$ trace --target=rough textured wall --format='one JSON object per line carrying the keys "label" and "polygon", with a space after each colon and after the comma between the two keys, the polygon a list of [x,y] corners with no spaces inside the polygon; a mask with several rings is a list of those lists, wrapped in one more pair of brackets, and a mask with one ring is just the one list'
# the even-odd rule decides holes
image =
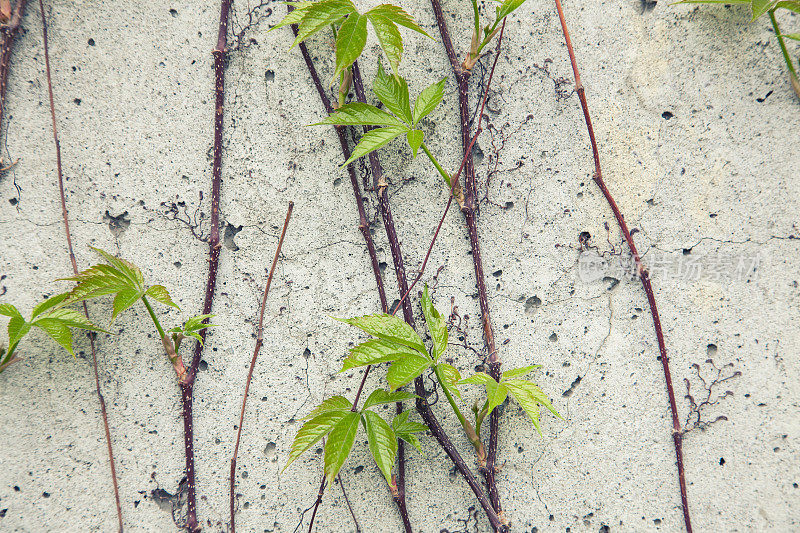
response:
{"label": "rough textured wall", "polygon": [[[686,435],[685,452],[692,515],[698,531],[788,531],[800,527],[798,248],[800,104],[789,88],[776,42],[766,20],[748,25],[746,9],[684,7],[636,0],[572,1],[565,5],[595,121],[606,178],[654,275],[682,418],[690,414],[683,379],[690,378],[698,402],[704,396],[693,363],[709,376],[708,358],[743,374],[713,392],[734,394],[703,412],[703,420],[729,419]],[[544,415],[541,439],[515,404],[506,407],[500,437],[500,493],[517,531],[679,531],[682,521],[665,386],[647,303],[638,280],[618,274],[585,275],[578,235],[588,231],[600,252],[626,254],[610,212],[591,178],[592,160],[558,21],[551,1],[531,0],[511,18],[488,109],[490,127],[478,142],[478,170],[484,196],[479,221],[496,331],[506,365],[543,364],[536,378],[566,419]],[[239,524],[242,531],[292,531],[316,495],[322,458],[312,453],[280,475],[301,417],[326,394],[352,394],[360,373],[337,374],[341,360],[360,335],[330,317],[375,312],[377,295],[335,136],[330,129],[304,127],[324,115],[288,29],[267,33],[286,8],[277,4],[229,58],[222,205],[225,233],[215,305],[219,327],[211,333],[195,391],[199,514],[208,532],[226,530],[228,464],[254,333],[257,304],[288,200],[295,201],[295,212],[268,305],[264,348],[254,378],[239,462]],[[216,40],[217,4],[205,1],[108,2],[49,0],[51,55],[69,208],[80,267],[96,260],[87,246],[99,246],[138,262],[149,279],[169,286],[184,312],[169,311],[167,323],[200,312],[208,247],[193,237],[188,224],[207,232],[213,107],[211,53]],[[114,530],[116,518],[87,341],[81,336],[75,361],[38,332],[20,346],[24,360],[0,375],[0,529],[7,531]],[[62,286],[51,280],[71,274],[60,217],[38,6],[31,2],[15,52],[9,82],[5,155],[20,162],[0,179],[0,294],[26,311]],[[128,531],[174,531],[170,500],[183,474],[182,427],[176,381],[141,307],[116,321],[98,343],[102,384],[108,405]],[[408,507],[417,531],[489,530],[468,489],[431,438],[424,438],[424,454],[408,453]],[[430,164],[397,144],[382,152],[408,268],[419,268],[447,195]],[[424,279],[436,283],[435,302],[469,316],[465,343],[482,349],[472,267],[462,217],[455,211],[448,217]],[[341,474],[363,531],[399,531],[401,523],[365,446],[360,441]],[[450,71],[440,43],[409,34],[403,68],[414,93]],[[455,86],[451,76],[445,102],[424,124],[430,148],[452,169],[459,161]],[[318,531],[354,530],[339,489],[330,489],[318,517]],[[468,47],[469,3],[445,3],[458,49]],[[373,226],[389,289],[395,288],[385,235],[377,218]],[[407,1],[404,5],[435,36],[429,4]],[[469,372],[478,362],[473,350],[454,349],[456,367]],[[379,51],[373,35],[361,65],[371,81]],[[321,37],[309,44],[316,57],[330,57],[331,42]],[[440,402],[435,410],[454,435],[456,422]],[[92,316],[105,321],[110,302],[91,303]],[[240,4],[231,31],[245,23]],[[455,437],[464,455],[471,456],[465,438]]]}

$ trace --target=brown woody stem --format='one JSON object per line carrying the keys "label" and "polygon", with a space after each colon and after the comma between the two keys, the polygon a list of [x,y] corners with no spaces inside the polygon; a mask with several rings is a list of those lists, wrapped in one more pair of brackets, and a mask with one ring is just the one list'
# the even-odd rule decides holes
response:
{"label": "brown woody stem", "polygon": [[582,84],[573,47],[570,38],[560,0],[555,0],[556,7],[561,25],[575,79],[576,92],[579,98],[592,150],[595,167],[593,178],[610,207],[632,255],[649,304],[660,354],[660,359],[665,378],[673,425],[672,436],[675,450],[684,521],[687,533],[692,533],[692,528],[689,511],[683,459],[681,426],[679,420],[666,347],[659,315],[648,270],[643,264],[623,215],[603,180],[598,149],[584,88]]}
{"label": "brown woody stem", "polygon": [[[223,130],[224,106],[225,71],[228,23],[231,0],[221,0],[217,43],[212,53],[214,61],[215,95],[214,134],[212,169],[211,220],[209,239],[209,268],[204,297],[203,314],[211,314],[218,270],[221,247],[219,225],[219,212],[221,189],[222,135]],[[199,333],[203,341],[196,343],[192,361],[184,380],[179,383],[183,408],[186,475],[188,488],[187,497],[187,519],[186,528],[193,533],[198,532],[200,528],[197,518],[196,495],[196,481],[194,461],[192,405],[193,401],[193,389],[206,339],[207,329],[203,329]]]}
{"label": "brown woody stem", "polygon": [[[416,404],[418,411],[436,439],[451,459],[477,497],[493,527],[497,530],[505,531],[506,527],[502,523],[479,484],[439,423],[425,399],[426,393],[422,377],[418,377],[414,380],[417,397]],[[380,209],[391,250],[399,292],[402,296],[408,292],[408,286],[402,253],[396,231],[388,198],[387,187],[382,186],[383,180],[382,170],[376,152],[370,152],[369,157],[373,181],[378,200]],[[357,62],[353,66],[353,80],[358,100],[362,102],[366,101],[363,84]],[[416,324],[409,300],[405,299],[402,303],[403,312],[405,321],[413,328]]]}
{"label": "brown woody stem", "polygon": [[[488,355],[489,374],[496,380],[500,380],[502,363],[496,347],[488,302],[488,298],[477,226],[477,192],[475,170],[471,154],[472,138],[469,108],[469,79],[470,73],[458,60],[441,7],[440,0],[431,0],[440,35],[457,82],[462,146],[467,163],[465,167],[465,201],[461,210],[464,216],[471,247],[480,307],[484,340]],[[500,414],[498,410],[493,410],[490,416],[490,432],[486,466],[484,475],[492,506],[498,514],[502,513],[495,477],[499,418]],[[479,131],[488,92],[500,52],[505,24],[505,18],[500,31],[496,54],[479,115],[477,130]]]}

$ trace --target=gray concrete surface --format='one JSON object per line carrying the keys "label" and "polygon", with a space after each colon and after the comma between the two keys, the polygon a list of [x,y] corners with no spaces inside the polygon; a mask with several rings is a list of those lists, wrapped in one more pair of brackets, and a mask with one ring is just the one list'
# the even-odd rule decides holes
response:
{"label": "gray concrete surface", "polygon": [[[733,393],[701,413],[704,421],[728,417],[705,430],[693,429],[684,441],[691,510],[697,531],[791,531],[800,528],[798,247],[800,103],[789,88],[779,50],[766,20],[748,25],[746,9],[658,5],[645,10],[639,0],[566,1],[566,9],[594,116],[606,178],[652,267],[682,416],[689,416],[684,378],[701,398],[695,363],[708,376],[707,358],[742,374],[713,391],[712,401],[729,389]],[[638,281],[612,272],[586,273],[577,235],[585,230],[605,255],[623,249],[610,212],[591,179],[592,162],[558,22],[551,1],[531,0],[511,20],[488,111],[492,128],[480,138],[479,174],[486,197],[480,219],[492,310],[506,365],[543,364],[536,377],[566,419],[543,416],[543,439],[514,404],[505,409],[500,439],[502,500],[518,531],[680,531],[682,521],[665,386],[645,297]],[[288,30],[266,33],[286,9],[275,3],[269,16],[245,35],[246,48],[231,53],[229,62],[222,211],[227,230],[215,306],[219,328],[210,336],[195,394],[199,513],[206,531],[226,531],[228,466],[244,378],[253,346],[257,303],[288,200],[297,206],[268,306],[264,348],[254,378],[239,462],[237,521],[242,531],[292,531],[316,494],[322,457],[312,453],[280,475],[300,418],[326,394],[352,394],[360,373],[336,374],[348,346],[362,337],[329,317],[374,312],[377,296],[333,131],[303,126],[322,118],[322,109]],[[218,14],[214,1],[102,2],[49,0],[51,53],[68,200],[80,266],[96,260],[87,246],[96,245],[136,261],[150,280],[168,285],[184,311],[164,313],[174,323],[199,311],[206,274],[206,246],[169,215],[169,203],[178,202],[207,229],[213,108],[211,58]],[[0,531],[113,531],[116,518],[86,339],[77,340],[81,355],[75,360],[35,333],[19,348],[24,360],[0,376]],[[51,280],[70,274],[60,215],[38,13],[34,2],[27,11],[9,79],[7,144],[2,153],[20,163],[0,179],[0,293],[25,310],[61,286]],[[175,531],[170,500],[183,474],[181,417],[174,377],[140,307],[121,317],[99,341],[102,385],[109,407],[126,526],[129,531]],[[473,497],[429,436],[421,454],[410,452],[408,502],[416,532],[489,531]],[[419,266],[447,195],[429,164],[395,144],[383,152],[398,224],[410,270]],[[461,215],[450,215],[424,279],[437,275],[436,303],[469,316],[466,343],[481,349],[473,275]],[[341,475],[363,531],[400,531],[399,518],[362,441]],[[408,35],[404,67],[414,93],[449,70],[439,43]],[[458,161],[454,82],[448,80],[446,101],[425,124],[429,145],[451,169]],[[333,487],[319,512],[317,531],[354,531],[339,487]],[[447,1],[458,48],[468,46],[469,4]],[[429,4],[409,1],[405,6],[435,35]],[[472,350],[453,348],[456,365],[466,373],[478,360]],[[362,65],[371,81],[379,51],[372,36]],[[381,225],[373,225],[381,259],[392,264]],[[328,57],[331,44],[323,37],[311,43],[316,55]],[[100,322],[111,304],[98,301],[89,307]],[[454,435],[455,421],[440,403],[436,410]],[[239,2],[231,31],[242,28],[244,2]],[[797,29],[799,17],[785,17],[784,24]],[[454,437],[468,457],[466,440]]]}

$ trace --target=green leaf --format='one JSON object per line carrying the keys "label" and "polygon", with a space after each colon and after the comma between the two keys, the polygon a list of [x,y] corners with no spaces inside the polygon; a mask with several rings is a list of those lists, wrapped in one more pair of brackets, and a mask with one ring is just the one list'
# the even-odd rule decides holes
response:
{"label": "green leaf", "polygon": [[324,456],[325,462],[324,472],[329,486],[333,483],[339,471],[349,455],[355,440],[361,416],[355,412],[348,412],[332,429],[326,443]]}
{"label": "green leaf", "polygon": [[0,304],[0,315],[11,317],[16,317],[23,318],[19,311],[14,305],[10,304]]}
{"label": "green leaf", "polygon": [[295,2],[291,4],[296,8],[290,12],[277,24],[268,30],[268,33],[278,28],[293,24],[298,24],[305,16],[308,10],[313,4],[313,2]]}
{"label": "green leaf", "polygon": [[505,401],[508,395],[508,390],[505,384],[492,381],[494,382],[486,386],[488,405],[487,415],[491,413],[494,409]]}
{"label": "green leaf", "polygon": [[397,453],[398,446],[397,439],[393,430],[380,416],[372,411],[367,411],[362,412],[362,418],[367,434],[369,448],[377,465],[381,471],[387,483],[391,485],[391,475]]}
{"label": "green leaf", "polygon": [[114,300],[113,305],[112,319],[110,320],[113,322],[119,314],[123,312],[134,304],[143,296],[142,292],[132,288],[127,288],[118,292]]}
{"label": "green leaf", "polygon": [[407,132],[407,140],[412,150],[413,156],[415,158],[417,154],[418,149],[422,144],[424,137],[424,133],[420,130],[412,130]]}
{"label": "green leaf", "polygon": [[211,318],[215,316],[214,314],[203,314],[188,318],[183,327],[183,332],[195,331],[199,331],[206,328],[211,327],[218,327],[214,324],[205,323],[204,321]]}
{"label": "green leaf", "polygon": [[413,125],[415,125],[423,118],[432,112],[439,104],[443,100],[444,88],[446,77],[438,82],[431,85],[423,90],[418,96],[415,102],[413,113]]}
{"label": "green leaf", "polygon": [[[796,0],[787,0],[783,1],[776,2],[776,9],[781,8],[786,9],[795,13],[800,13],[800,1]],[[794,39],[797,37],[789,37]],[[797,34],[791,34],[794,35],[799,35]]]}
{"label": "green leaf", "polygon": [[426,283],[421,302],[423,311],[426,322],[433,344],[433,350],[434,360],[438,360],[445,352],[447,348],[448,338],[448,334],[447,325],[444,319],[437,309],[435,308],[429,295],[427,284]]}
{"label": "green leaf", "polygon": [[344,419],[349,415],[359,415],[348,410],[337,410],[324,412],[305,422],[296,435],[292,445],[288,461],[282,471],[284,470],[301,455],[335,427],[335,425]]}
{"label": "green leaf", "polygon": [[390,4],[380,4],[366,13],[368,14],[379,15],[384,17],[401,26],[406,27],[433,39],[430,35],[425,32],[414,20],[408,13],[401,8]]}
{"label": "green leaf", "polygon": [[752,0],[751,3],[752,17],[751,21],[754,21],[768,11],[774,8],[775,0]]}
{"label": "green leaf", "polygon": [[407,421],[412,411],[408,410],[399,414],[393,419],[392,424],[396,437],[403,440],[418,449],[422,453],[420,441],[414,433],[428,430],[429,428],[423,424],[417,422]]}
{"label": "green leaf", "polygon": [[461,394],[457,384],[460,382],[461,378],[460,374],[456,368],[446,363],[439,363],[437,366],[438,372],[442,379],[442,386],[445,387],[450,394],[456,396],[461,400]]}
{"label": "green leaf", "polygon": [[555,409],[547,396],[535,383],[525,380],[514,379],[504,383],[509,389],[516,388],[517,391],[522,391],[538,403],[542,405],[550,411],[554,415],[559,418],[564,419]]}
{"label": "green leaf", "polygon": [[160,285],[155,285],[148,288],[144,294],[163,304],[173,307],[177,309],[180,309],[178,305],[172,300],[168,291],[164,286]]}
{"label": "green leaf", "polygon": [[516,401],[523,409],[529,417],[540,435],[542,434],[539,418],[540,415],[539,404],[533,396],[524,388],[512,381],[506,383],[507,388]]}
{"label": "green leaf", "polygon": [[405,345],[418,351],[423,354],[427,354],[423,341],[411,327],[404,321],[392,315],[386,314],[373,314],[347,319],[338,319],[341,321],[361,329],[367,333],[381,339]]}
{"label": "green leaf", "polygon": [[334,80],[359,57],[363,50],[366,43],[367,35],[367,17],[354,12],[348,16],[341,26],[337,34],[336,41],[336,68],[333,78]]}
{"label": "green leaf", "polygon": [[498,12],[497,20],[500,21],[507,16],[524,4],[525,0],[506,0],[502,2],[502,3]]}
{"label": "green leaf", "polygon": [[9,351],[30,331],[31,324],[25,321],[21,315],[17,315],[12,317],[9,322],[7,328],[9,340]]}
{"label": "green leaf", "polygon": [[403,126],[403,123],[395,117],[371,105],[363,103],[351,103],[343,106],[320,122],[311,125],[311,126],[324,125],[374,125]]}
{"label": "green leaf", "polygon": [[793,33],[791,34],[781,34],[786,38],[800,41],[800,33]]}
{"label": "green leaf", "polygon": [[74,353],[72,343],[73,338],[70,329],[62,321],[55,319],[43,318],[36,321],[33,325],[41,329],[57,342],[60,345],[70,354],[74,356]]}
{"label": "green leaf", "polygon": [[336,24],[340,20],[348,15],[357,13],[354,5],[348,0],[321,0],[323,1],[317,2],[305,9],[305,13],[299,24],[297,37],[290,48],[292,48],[309,37],[332,24]]}
{"label": "green leaf", "polygon": [[399,65],[402,58],[403,48],[402,37],[395,23],[385,16],[369,11],[366,15],[373,27],[381,47],[385,54],[395,75],[399,77]]}
{"label": "green leaf", "polygon": [[467,378],[461,380],[458,384],[472,384],[485,385],[489,383],[498,383],[490,376],[484,372],[479,372]]}
{"label": "green leaf", "polygon": [[430,368],[432,364],[429,358],[419,355],[409,356],[394,362],[389,368],[386,378],[392,391],[408,383],[413,380],[428,368]]}
{"label": "green leaf", "polygon": [[413,446],[422,454],[421,444],[417,436],[412,433],[396,433],[397,438],[401,439],[409,444]]}
{"label": "green leaf", "polygon": [[382,404],[401,402],[410,399],[418,397],[414,394],[400,391],[391,392],[381,389],[377,389],[370,394],[370,395],[364,403],[363,410],[366,410],[371,407]]}
{"label": "green leaf", "polygon": [[318,406],[307,415],[300,420],[309,420],[325,412],[334,411],[350,410],[352,406],[351,402],[341,395],[337,395],[326,399]]}
{"label": "green leaf", "polygon": [[38,320],[34,320],[32,325],[36,325],[39,320],[48,319],[61,321],[65,326],[86,330],[107,333],[108,332],[92,323],[84,314],[72,309],[59,308],[41,316]]}
{"label": "green leaf", "polygon": [[62,304],[69,304],[107,295],[114,294],[122,290],[129,289],[136,290],[135,285],[125,276],[121,272],[109,265],[100,264],[91,267],[73,278],[64,278],[70,281],[74,281],[78,284],[70,292],[68,297]]}
{"label": "green leaf", "polygon": [[428,426],[420,423],[408,420],[413,411],[407,410],[395,416],[391,424],[396,432],[407,432],[414,433],[429,430]]}
{"label": "green leaf", "polygon": [[343,167],[355,160],[368,154],[384,146],[408,130],[407,126],[389,126],[368,131],[364,134],[359,142],[353,150],[351,157],[342,165]]}
{"label": "green leaf", "polygon": [[409,97],[409,92],[406,80],[398,76],[391,76],[386,74],[381,64],[379,62],[377,75],[373,84],[373,91],[381,102],[393,113],[410,125],[413,121]]}
{"label": "green leaf", "polygon": [[393,361],[411,355],[419,355],[419,352],[407,346],[388,341],[381,339],[371,339],[351,349],[351,354],[345,359],[341,372],[357,367],[376,364]]}
{"label": "green leaf", "polygon": [[508,390],[504,383],[499,383],[486,373],[479,372],[474,375],[460,381],[459,384],[480,384],[484,385],[487,395],[488,405],[487,416],[496,407],[504,402],[508,394]]}
{"label": "green leaf", "polygon": [[125,260],[112,255],[98,248],[91,247],[91,249],[100,255],[113,267],[121,273],[133,284],[143,290],[144,280],[142,273],[137,266]]}
{"label": "green leaf", "polygon": [[65,292],[51,297],[40,303],[33,309],[32,314],[32,319],[36,318],[37,316],[50,309],[57,306],[66,300],[69,296],[69,292]]}
{"label": "green leaf", "polygon": [[526,376],[534,370],[541,367],[541,365],[530,365],[532,366],[521,367],[523,368],[514,369],[503,372],[501,378],[501,382],[510,379],[518,378]]}

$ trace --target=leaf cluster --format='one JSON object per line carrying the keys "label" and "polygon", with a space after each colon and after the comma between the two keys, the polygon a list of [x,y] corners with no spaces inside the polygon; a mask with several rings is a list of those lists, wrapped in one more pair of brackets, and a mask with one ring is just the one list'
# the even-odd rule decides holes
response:
{"label": "leaf cluster", "polygon": [[390,4],[381,4],[361,15],[350,0],[322,0],[315,2],[301,2],[293,4],[295,7],[274,29],[293,24],[298,25],[298,32],[292,48],[327,27],[334,27],[336,36],[335,49],[336,66],[333,81],[338,77],[358,59],[364,49],[367,38],[367,21],[371,25],[388,60],[393,71],[397,75],[403,51],[403,42],[398,26],[405,27],[430,37],[414,20],[408,13],[401,8]]}
{"label": "leaf cluster", "polygon": [[373,86],[373,91],[388,111],[363,103],[353,103],[344,105],[321,122],[311,125],[368,126],[380,126],[366,132],[354,148],[351,156],[342,166],[346,165],[384,146],[404,133],[415,158],[424,140],[424,133],[418,126],[420,121],[431,113],[442,102],[446,77],[426,88],[417,96],[412,110],[410,102],[409,90],[406,80],[399,76],[389,76],[380,65]]}
{"label": "leaf cluster", "polygon": [[47,299],[34,307],[30,319],[26,320],[17,308],[11,304],[0,304],[0,314],[10,318],[7,328],[9,343],[8,348],[0,353],[0,372],[9,363],[20,340],[34,327],[43,331],[74,357],[72,328],[98,332],[106,332],[92,323],[81,313],[73,309],[67,309],[62,307],[67,299],[69,293],[62,293]]}
{"label": "leaf cluster", "polygon": [[332,483],[352,450],[360,424],[366,432],[370,452],[388,484],[393,486],[391,473],[396,460],[399,438],[420,449],[420,443],[415,433],[427,430],[426,426],[418,422],[408,421],[411,411],[405,411],[393,418],[391,425],[372,409],[379,405],[405,401],[417,397],[407,392],[375,389],[366,400],[361,410],[355,410],[349,401],[342,396],[334,396],[325,400],[304,418],[305,422],[298,432],[292,445],[290,455],[284,470],[306,451],[327,435],[327,440],[324,447],[324,471],[327,482]]}
{"label": "leaf cluster", "polygon": [[[173,301],[168,290],[162,285],[147,285],[140,269],[130,262],[97,248],[91,248],[107,262],[97,264],[66,280],[76,282],[75,287],[65,295],[64,305],[105,296],[114,295],[111,318],[112,322],[123,312],[131,307],[139,301],[143,302],[158,332],[168,351],[168,355],[174,364],[181,341],[188,336],[202,342],[199,332],[214,325],[205,322],[214,315],[203,314],[190,318],[181,326],[175,327],[166,332],[162,328],[160,323],[148,299],[150,298],[164,305],[181,310],[179,306]],[[171,337],[172,347],[169,342],[168,333]]]}

